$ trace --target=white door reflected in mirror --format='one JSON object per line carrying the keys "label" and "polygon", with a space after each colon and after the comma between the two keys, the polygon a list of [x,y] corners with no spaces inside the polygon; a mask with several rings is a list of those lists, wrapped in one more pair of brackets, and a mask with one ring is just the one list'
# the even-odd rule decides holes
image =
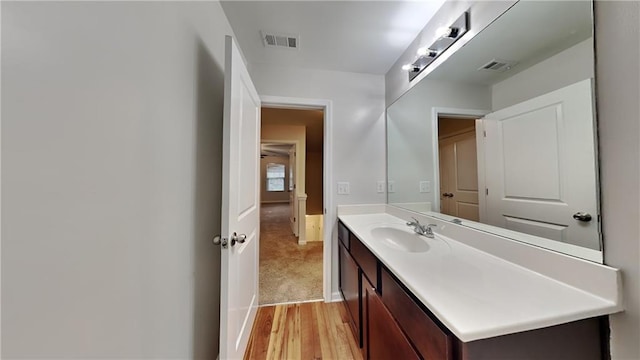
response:
{"label": "white door reflected in mirror", "polygon": [[593,214],[597,214],[595,153],[592,114],[591,80],[589,79],[487,115],[483,121],[486,134],[484,141],[484,163],[486,174],[484,186],[489,191],[484,199],[481,222],[554,240],[599,250],[599,238],[597,221],[582,221],[574,219],[573,215],[581,211]]}

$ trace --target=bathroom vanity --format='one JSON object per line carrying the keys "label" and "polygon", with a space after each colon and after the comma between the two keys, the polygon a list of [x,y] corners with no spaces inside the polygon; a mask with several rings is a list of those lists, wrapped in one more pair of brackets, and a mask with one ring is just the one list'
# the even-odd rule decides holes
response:
{"label": "bathroom vanity", "polygon": [[[445,28],[426,27],[387,76],[386,145],[387,163],[387,205],[338,207],[339,287],[350,314],[351,326],[366,359],[609,359],[607,315],[622,311],[620,271],[603,265],[598,185],[597,141],[594,90],[593,3],[589,1],[517,1],[496,17],[481,1],[461,9],[458,3],[446,2],[447,10],[432,23]],[[434,238],[418,235],[406,224],[414,217],[423,225],[433,224]],[[462,27],[450,22],[462,15],[469,18]],[[455,43],[449,48],[438,46],[443,39]],[[430,235],[425,227],[418,231]]]}
{"label": "bathroom vanity", "polygon": [[[350,318],[351,328],[361,347],[365,359],[593,359],[603,359],[608,352],[606,315],[623,309],[618,297],[620,282],[618,270],[509,240],[505,247],[515,255],[510,258],[487,247],[474,247],[445,235],[473,242],[486,236],[459,225],[446,223],[435,218],[419,217],[420,222],[436,224],[433,239],[415,234],[405,223],[408,212],[396,209],[395,216],[385,212],[386,206],[359,214],[339,215],[338,231],[339,245],[339,284]],[[592,286],[582,286],[583,276],[591,276]],[[531,263],[517,261],[519,257],[528,258]]]}

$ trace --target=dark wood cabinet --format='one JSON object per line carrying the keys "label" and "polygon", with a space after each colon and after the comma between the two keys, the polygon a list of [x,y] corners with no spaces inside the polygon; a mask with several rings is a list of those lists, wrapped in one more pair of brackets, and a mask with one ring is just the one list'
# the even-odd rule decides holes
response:
{"label": "dark wood cabinet", "polygon": [[408,360],[421,358],[415,350],[399,325],[388,310],[384,305],[380,297],[371,283],[365,279],[362,281],[363,327],[364,334],[363,349],[364,360],[370,359],[391,360],[399,359]]}
{"label": "dark wood cabinet", "polygon": [[338,238],[340,241],[346,248],[348,250],[350,249],[349,238],[350,236],[350,232],[342,222],[338,222]]}
{"label": "dark wood cabinet", "polygon": [[361,279],[360,270],[358,266],[342,243],[339,247],[339,286],[348,311],[350,316],[350,324],[356,338],[358,344],[362,347],[362,337],[360,327],[361,320],[360,291],[361,288],[360,283]]}
{"label": "dark wood cabinet", "polygon": [[405,290],[401,284],[389,272],[386,268],[381,268],[381,285],[382,301],[396,320],[404,330],[424,359],[449,360],[453,359],[453,343],[454,337],[445,327],[438,324],[435,319],[426,312],[412,297],[409,291]]}
{"label": "dark wood cabinet", "polygon": [[352,234],[350,234],[350,253],[360,268],[364,276],[373,284],[378,284],[378,260],[364,244],[356,237]]}
{"label": "dark wood cabinet", "polygon": [[514,359],[598,360],[607,358],[606,340],[602,338],[607,326],[605,317],[596,317],[550,327],[469,342],[462,342],[449,331],[379,260],[358,238],[339,221],[338,229],[339,245],[339,286],[351,319],[351,326],[362,350],[365,359],[475,360]]}

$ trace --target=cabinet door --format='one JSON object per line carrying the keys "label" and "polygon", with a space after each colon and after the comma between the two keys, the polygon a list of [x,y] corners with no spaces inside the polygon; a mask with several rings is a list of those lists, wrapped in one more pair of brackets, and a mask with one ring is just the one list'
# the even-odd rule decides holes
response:
{"label": "cabinet door", "polygon": [[359,268],[345,247],[340,243],[339,250],[339,285],[349,313],[351,317],[350,321],[353,332],[360,347],[362,346],[362,337],[360,331],[360,321],[361,317],[360,302],[360,272]]}
{"label": "cabinet door", "polygon": [[364,344],[364,355],[365,359],[394,360],[402,359],[407,360],[420,358],[392,316],[381,301],[373,286],[365,280],[363,280],[363,307],[364,311],[363,318],[363,327],[365,335]]}
{"label": "cabinet door", "polygon": [[453,358],[453,336],[438,326],[434,320],[422,310],[418,304],[412,299],[408,292],[404,290],[397,280],[392,277],[388,270],[383,268],[381,271],[381,278],[382,290],[381,299],[387,308],[400,325],[409,339],[411,340],[420,354],[427,360],[449,360]]}

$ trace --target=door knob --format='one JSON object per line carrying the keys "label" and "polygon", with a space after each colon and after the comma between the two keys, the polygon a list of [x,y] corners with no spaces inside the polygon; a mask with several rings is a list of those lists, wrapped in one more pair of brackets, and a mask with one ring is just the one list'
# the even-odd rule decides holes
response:
{"label": "door knob", "polygon": [[235,246],[236,243],[244,243],[246,240],[246,236],[245,234],[241,234],[239,235],[235,232],[234,232],[231,238],[231,246]]}
{"label": "door knob", "polygon": [[221,236],[220,235],[216,235],[213,239],[213,244],[216,245],[220,245],[223,247],[221,248],[226,248],[228,243],[228,240],[225,238],[221,238]]}
{"label": "door knob", "polygon": [[454,194],[452,193],[443,193],[443,197],[448,197],[450,198],[454,196]]}
{"label": "door knob", "polygon": [[588,222],[592,220],[592,216],[591,215],[587,213],[578,212],[573,215],[573,217],[574,219],[579,221]]}

